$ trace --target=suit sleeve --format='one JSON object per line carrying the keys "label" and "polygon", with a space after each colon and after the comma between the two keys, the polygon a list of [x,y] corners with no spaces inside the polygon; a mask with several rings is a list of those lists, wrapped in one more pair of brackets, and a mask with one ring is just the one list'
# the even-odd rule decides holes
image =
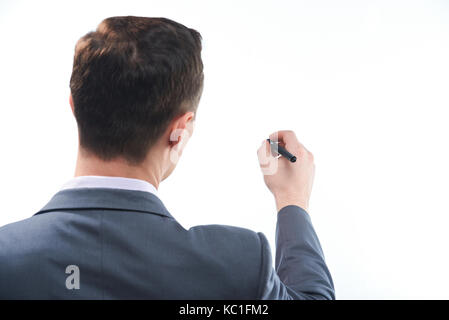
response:
{"label": "suit sleeve", "polygon": [[261,242],[262,258],[258,299],[280,300],[299,299],[335,299],[334,287],[331,275],[326,265],[322,249],[307,212],[298,206],[290,205],[283,208],[278,212],[276,230],[276,248],[275,269],[272,265],[272,256],[268,241],[263,233],[258,233]]}

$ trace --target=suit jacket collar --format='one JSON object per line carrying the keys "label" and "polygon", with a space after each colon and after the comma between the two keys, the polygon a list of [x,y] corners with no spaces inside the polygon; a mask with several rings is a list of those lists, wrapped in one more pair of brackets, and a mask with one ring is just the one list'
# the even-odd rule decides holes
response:
{"label": "suit jacket collar", "polygon": [[55,194],[49,202],[39,211],[35,215],[53,211],[76,210],[103,209],[126,211],[141,212],[160,215],[173,218],[161,201],[156,195],[148,192],[131,190],[104,188],[77,188],[73,189],[64,189]]}

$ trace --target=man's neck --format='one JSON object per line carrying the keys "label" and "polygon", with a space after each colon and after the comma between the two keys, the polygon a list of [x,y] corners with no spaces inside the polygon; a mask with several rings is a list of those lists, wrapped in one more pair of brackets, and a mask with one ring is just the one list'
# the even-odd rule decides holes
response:
{"label": "man's neck", "polygon": [[79,150],[76,164],[75,177],[82,176],[100,176],[123,177],[143,180],[149,182],[157,189],[161,180],[160,168],[156,164],[150,165],[145,162],[140,165],[130,165],[125,159],[116,159],[109,161],[102,160],[95,156],[81,150]]}

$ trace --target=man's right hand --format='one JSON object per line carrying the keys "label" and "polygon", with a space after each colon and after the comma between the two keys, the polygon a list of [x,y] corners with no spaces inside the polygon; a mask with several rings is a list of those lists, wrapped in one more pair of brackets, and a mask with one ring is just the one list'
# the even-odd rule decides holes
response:
{"label": "man's right hand", "polygon": [[280,131],[272,133],[269,137],[272,141],[279,141],[280,145],[287,149],[291,153],[297,157],[297,161],[293,163],[282,156],[276,159],[277,156],[272,154],[269,142],[265,139],[257,152],[261,169],[264,175],[264,180],[267,186],[274,196],[278,213],[284,207],[288,205],[296,205],[307,211],[314,178],[315,168],[313,156],[298,140],[293,131]]}

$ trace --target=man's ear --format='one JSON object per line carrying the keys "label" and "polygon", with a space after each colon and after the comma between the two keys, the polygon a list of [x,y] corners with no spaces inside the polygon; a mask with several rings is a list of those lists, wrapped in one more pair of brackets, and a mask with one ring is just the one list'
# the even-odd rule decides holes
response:
{"label": "man's ear", "polygon": [[194,118],[195,114],[191,110],[174,119],[170,127],[169,143],[171,147],[175,146],[178,148],[183,148],[177,144],[185,145],[185,144],[193,133],[194,123]]}
{"label": "man's ear", "polygon": [[69,103],[71,107],[72,113],[74,116],[74,106],[72,96],[70,92],[69,99]]}

